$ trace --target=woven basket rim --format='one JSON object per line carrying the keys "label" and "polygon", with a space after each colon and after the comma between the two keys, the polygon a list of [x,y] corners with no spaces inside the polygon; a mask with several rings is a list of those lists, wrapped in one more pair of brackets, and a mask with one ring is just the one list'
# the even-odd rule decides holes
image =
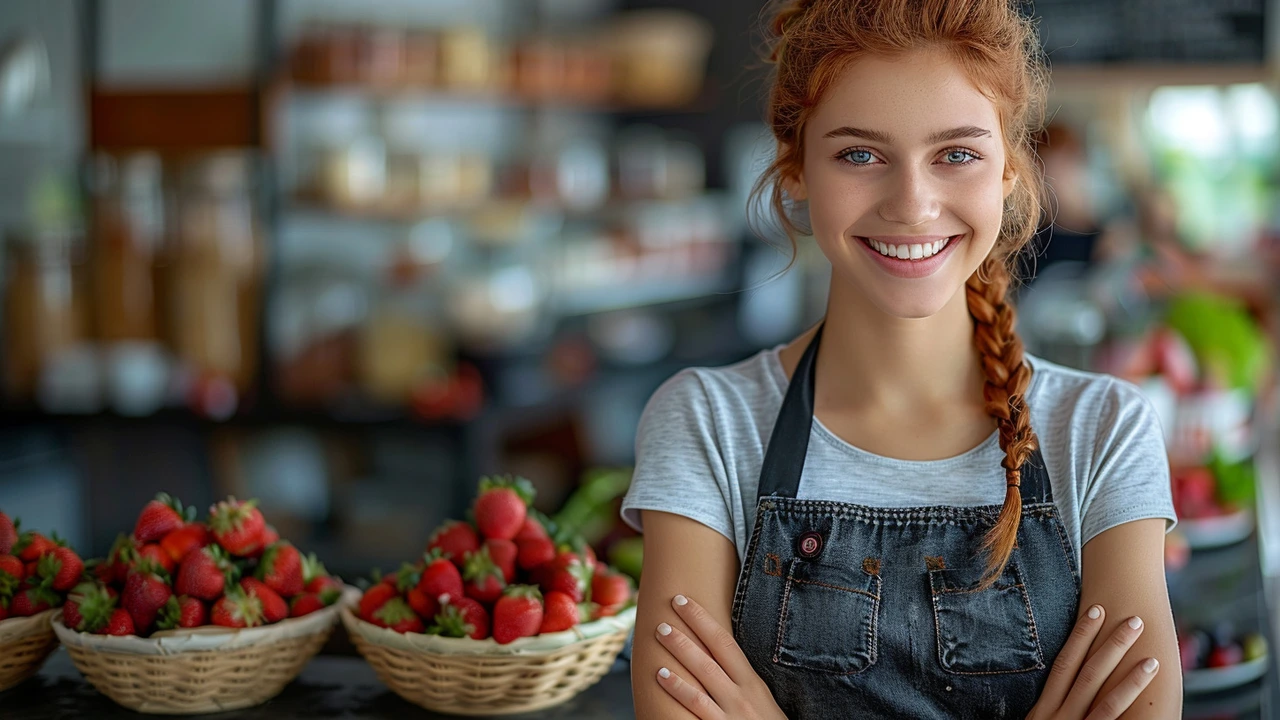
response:
{"label": "woven basket rim", "polygon": [[11,617],[0,621],[0,643],[7,643],[49,631],[51,621],[54,615],[60,612],[60,608],[53,608],[31,616]]}
{"label": "woven basket rim", "polygon": [[630,632],[635,623],[636,605],[629,606],[616,615],[577,625],[566,631],[518,639],[508,644],[500,644],[491,638],[476,640],[468,638],[454,638],[416,633],[400,633],[370,623],[356,616],[350,604],[341,609],[342,620],[348,631],[373,644],[413,653],[481,656],[542,655],[554,653],[576,644],[585,644],[605,636]]}
{"label": "woven basket rim", "polygon": [[145,638],[131,635],[121,637],[79,632],[63,624],[61,610],[52,619],[52,628],[62,643],[92,652],[134,655],[171,655],[185,653],[224,650],[236,650],[293,638],[328,632],[338,620],[340,611],[348,604],[357,601],[360,594],[357,588],[346,586],[341,599],[330,606],[299,618],[288,618],[277,623],[252,628],[228,629],[206,626],[199,628],[164,631]]}

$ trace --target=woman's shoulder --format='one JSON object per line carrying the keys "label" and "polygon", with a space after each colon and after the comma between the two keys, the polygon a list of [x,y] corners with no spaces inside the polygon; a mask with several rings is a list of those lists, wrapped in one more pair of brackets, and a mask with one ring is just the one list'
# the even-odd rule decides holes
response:
{"label": "woman's shoulder", "polygon": [[1140,410],[1149,409],[1149,403],[1139,388],[1132,383],[1108,374],[1082,370],[1065,366],[1028,354],[1027,359],[1033,371],[1032,383],[1028,393],[1028,403],[1034,414],[1058,416],[1065,412],[1094,411],[1104,409],[1111,413],[1131,409]]}
{"label": "woman's shoulder", "polygon": [[681,369],[662,383],[650,399],[649,405],[673,408],[736,406],[754,408],[767,408],[780,403],[786,384],[786,378],[778,357],[779,346],[763,349],[739,361],[719,366],[692,366]]}

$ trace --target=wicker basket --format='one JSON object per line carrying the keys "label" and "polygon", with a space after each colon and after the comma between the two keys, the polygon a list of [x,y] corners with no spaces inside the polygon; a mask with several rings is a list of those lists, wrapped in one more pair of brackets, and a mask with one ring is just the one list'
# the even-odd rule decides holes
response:
{"label": "wicker basket", "polygon": [[595,683],[611,668],[635,621],[635,608],[629,608],[618,615],[584,624],[567,631],[521,639],[503,646],[491,639],[481,640],[450,638],[419,634],[401,634],[358,619],[347,606],[341,612],[342,620],[360,653],[368,660],[381,680],[399,696],[430,711],[459,715],[501,715],[535,711],[565,702]]}
{"label": "wicker basket", "polygon": [[15,617],[0,622],[0,692],[13,687],[36,674],[52,651],[56,648],[58,641],[51,627],[51,619],[58,610],[49,610],[30,617]]}
{"label": "wicker basket", "polygon": [[143,713],[176,714],[214,713],[258,705],[277,695],[324,645],[335,626],[340,608],[360,595],[351,589],[339,603],[306,616],[266,626],[240,630],[207,627],[195,629],[158,632],[148,638],[102,636],[76,632],[63,625],[60,614],[53,619],[52,627],[81,673],[98,690],[122,706]]}

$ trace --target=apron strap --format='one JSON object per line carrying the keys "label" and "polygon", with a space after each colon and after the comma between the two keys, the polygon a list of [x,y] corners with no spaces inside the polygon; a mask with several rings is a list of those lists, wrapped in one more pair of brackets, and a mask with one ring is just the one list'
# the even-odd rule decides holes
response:
{"label": "apron strap", "polygon": [[[796,498],[811,434],[814,413],[814,390],[816,383],[816,360],[824,325],[819,326],[795,369],[773,428],[762,466],[758,489],[758,498],[769,497]],[[1038,446],[1028,457],[1021,469],[1020,490],[1023,504],[1053,502],[1052,489],[1041,452]]]}

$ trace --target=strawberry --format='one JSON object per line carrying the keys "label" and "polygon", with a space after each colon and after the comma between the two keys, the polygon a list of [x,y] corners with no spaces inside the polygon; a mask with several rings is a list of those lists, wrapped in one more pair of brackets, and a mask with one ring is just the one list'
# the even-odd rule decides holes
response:
{"label": "strawberry", "polygon": [[545,575],[541,584],[544,591],[560,591],[570,595],[577,602],[582,602],[591,588],[592,572],[591,568],[574,553],[566,552],[559,555],[544,569]]}
{"label": "strawberry", "polygon": [[247,594],[237,587],[233,587],[213,605],[210,615],[212,624],[225,627],[236,628],[254,627],[263,624],[263,605],[258,598]]}
{"label": "strawberry", "polygon": [[550,540],[549,534],[543,524],[536,518],[529,514],[526,518],[519,531],[513,539],[518,543],[523,540],[545,539]]}
{"label": "strawberry", "polygon": [[328,571],[317,558],[313,552],[302,560],[304,589],[307,593],[318,594],[331,590],[336,590],[340,594],[344,588],[340,580],[329,575]]}
{"label": "strawberry", "polygon": [[556,632],[567,630],[578,624],[580,620],[579,608],[570,595],[559,591],[550,591],[544,595],[544,611],[542,623],[537,634]]}
{"label": "strawberry", "polygon": [[100,630],[95,632],[106,635],[119,636],[126,636],[135,634],[135,629],[133,621],[129,613],[124,608],[117,608],[112,612],[106,625]]}
{"label": "strawberry", "polygon": [[316,594],[324,593],[332,591],[341,594],[344,589],[344,585],[340,579],[330,576],[320,576],[314,578],[307,582],[304,588],[305,592]]}
{"label": "strawberry", "polygon": [[268,524],[264,526],[262,541],[263,548],[279,542],[280,538],[278,531],[271,525]]}
{"label": "strawberry", "polygon": [[632,592],[631,583],[629,577],[620,573],[605,571],[594,576],[591,585],[591,597],[592,601],[602,606],[620,606],[630,601]]}
{"label": "strawberry", "polygon": [[135,559],[132,564],[136,564],[137,561],[144,560],[150,561],[164,569],[168,573],[172,574],[177,565],[170,555],[157,543],[143,545],[137,549]]}
{"label": "strawberry", "polygon": [[218,598],[227,586],[235,583],[238,576],[238,569],[219,545],[209,545],[189,554],[182,562],[179,568],[174,588],[179,595],[188,595],[204,601],[212,601]]}
{"label": "strawberry", "polygon": [[210,541],[208,530],[202,523],[192,522],[166,535],[160,542],[160,546],[172,560],[175,564],[182,562],[190,552],[208,545]]}
{"label": "strawberry", "polygon": [[425,564],[421,561],[417,563],[402,563],[401,567],[397,572],[389,574],[382,579],[382,583],[389,585],[402,595],[419,584]]}
{"label": "strawberry", "polygon": [[488,605],[497,601],[506,585],[504,573],[491,558],[488,547],[486,546],[475,552],[468,554],[463,574],[465,595]]}
{"label": "strawberry", "polygon": [[340,592],[335,590],[328,590],[320,593],[305,592],[293,598],[290,604],[290,617],[300,617],[330,606],[340,598]]}
{"label": "strawberry", "polygon": [[305,587],[302,556],[296,548],[287,542],[279,542],[267,547],[261,558],[255,575],[267,586],[283,597],[291,597],[302,592]]}
{"label": "strawberry", "polygon": [[592,609],[590,616],[593,621],[603,617],[610,617],[615,615],[623,606],[622,604],[606,605],[600,605],[594,602],[589,605]]}
{"label": "strawberry", "polygon": [[489,636],[489,615],[483,606],[476,600],[463,596],[442,595],[439,599],[441,606],[440,612],[436,615],[434,624],[426,631],[431,634],[436,634],[448,637],[468,637],[479,640]]}
{"label": "strawberry", "polygon": [[154,623],[159,610],[165,605],[173,593],[170,587],[168,574],[155,563],[149,560],[142,560],[131,569],[126,579],[125,591],[122,596],[122,606],[132,617],[136,634],[145,635]]}
{"label": "strawberry", "polygon": [[536,587],[528,585],[513,585],[506,588],[502,596],[495,604],[492,619],[493,638],[500,644],[507,644],[519,638],[537,635],[543,620],[543,613],[542,595]]}
{"label": "strawberry", "polygon": [[250,556],[263,547],[265,524],[262,514],[257,508],[257,500],[239,501],[232,497],[227,500],[219,503],[211,508],[208,522],[209,528],[215,541],[233,555],[244,557]]}
{"label": "strawberry", "polygon": [[17,542],[11,551],[25,563],[30,563],[38,561],[40,557],[52,551],[56,546],[54,542],[39,533],[32,531],[21,533]]}
{"label": "strawberry", "polygon": [[490,539],[485,541],[485,546],[494,562],[503,572],[504,582],[508,584],[514,582],[518,552],[518,548],[515,542],[508,540]]}
{"label": "strawberry", "polygon": [[158,493],[156,497],[145,505],[139,515],[134,527],[133,536],[141,544],[155,543],[186,524],[185,515],[194,513],[194,508],[183,508],[181,502],[165,493]]}
{"label": "strawberry", "polygon": [[440,551],[436,550],[426,556],[428,563],[422,573],[421,579],[417,588],[423,590],[430,598],[437,598],[443,594],[448,594],[454,597],[460,597],[464,595],[464,586],[462,576],[458,569],[448,558],[441,555]]}
{"label": "strawberry", "polygon": [[249,577],[240,580],[240,587],[249,595],[256,598],[261,602],[264,622],[268,624],[275,623],[289,617],[289,607],[287,603],[278,593],[265,583],[253,577]]}
{"label": "strawberry", "polygon": [[9,615],[16,617],[23,617],[32,616],[56,606],[61,602],[61,598],[44,584],[31,585],[17,592],[12,598],[9,605]]}
{"label": "strawberry", "polygon": [[17,525],[4,512],[0,511],[0,555],[6,555],[10,553],[18,540]]}
{"label": "strawberry", "polygon": [[67,547],[57,546],[49,553],[40,558],[37,564],[37,573],[39,577],[49,579],[52,589],[62,592],[68,591],[78,583],[84,568],[84,563],[74,551]]}
{"label": "strawberry", "polygon": [[67,627],[82,632],[97,632],[107,624],[117,605],[117,598],[110,589],[94,581],[87,580],[75,586],[70,593],[63,607],[63,622]]}
{"label": "strawberry", "polygon": [[129,565],[136,554],[136,544],[132,539],[130,535],[119,534],[110,551],[104,561],[94,567],[93,572],[98,579],[105,583],[123,583],[125,579]]}
{"label": "strawberry", "polygon": [[165,606],[161,610],[157,619],[157,628],[162,630],[199,627],[207,624],[208,614],[205,606],[199,599],[185,595],[179,596],[175,595],[170,597]]}
{"label": "strawberry", "polygon": [[517,560],[518,567],[526,571],[530,571],[537,567],[553,560],[556,554],[553,542],[548,538],[528,538],[522,539],[518,537],[515,541],[518,549]]}
{"label": "strawberry", "polygon": [[0,555],[0,598],[10,597],[20,586],[26,576],[25,567],[21,560],[11,555]]}
{"label": "strawberry", "polygon": [[410,608],[420,617],[428,620],[434,618],[439,611],[439,604],[435,596],[430,595],[419,587],[415,587],[407,592],[406,599]]}
{"label": "strawberry", "polygon": [[424,629],[423,622],[403,598],[396,597],[391,599],[375,612],[370,621],[378,626],[387,628],[399,633],[421,633]]}
{"label": "strawberry", "polygon": [[481,480],[479,494],[473,507],[477,527],[485,538],[512,540],[522,528],[527,515],[527,510],[533,496],[533,485],[525,478],[495,477],[486,477]]}
{"label": "strawberry", "polygon": [[80,631],[83,619],[79,609],[79,601],[68,597],[62,608],[63,622],[68,628]]}
{"label": "strawberry", "polygon": [[480,544],[479,538],[474,528],[465,522],[457,521],[446,521],[430,538],[427,548],[427,552],[438,549],[461,569],[466,555],[478,549]]}
{"label": "strawberry", "polygon": [[361,618],[371,622],[375,612],[391,599],[398,595],[396,588],[386,583],[377,583],[364,592],[359,602],[359,614]]}

